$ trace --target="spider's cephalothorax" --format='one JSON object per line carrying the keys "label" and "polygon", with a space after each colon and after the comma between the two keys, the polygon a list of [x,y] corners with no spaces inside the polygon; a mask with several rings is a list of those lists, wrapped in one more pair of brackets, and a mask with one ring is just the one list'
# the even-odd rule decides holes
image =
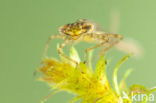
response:
{"label": "spider's cephalothorax", "polygon": [[94,27],[94,25],[86,20],[85,19],[81,19],[75,22],[76,23],[67,24],[63,26],[60,27],[59,31],[64,34],[71,36],[73,39],[77,39],[78,38],[83,34],[87,33],[91,33],[93,31]]}

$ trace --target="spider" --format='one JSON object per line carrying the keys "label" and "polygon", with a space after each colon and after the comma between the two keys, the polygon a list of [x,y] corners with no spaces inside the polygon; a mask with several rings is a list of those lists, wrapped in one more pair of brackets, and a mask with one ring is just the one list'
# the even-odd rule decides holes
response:
{"label": "spider", "polygon": [[102,50],[106,51],[111,48],[116,44],[124,38],[122,36],[118,34],[108,33],[98,29],[98,26],[94,23],[88,20],[84,19],[80,19],[76,21],[76,22],[64,25],[60,27],[58,31],[59,31],[60,35],[51,35],[48,40],[46,44],[44,50],[42,59],[43,58],[46,56],[46,55],[50,41],[53,39],[62,39],[64,40],[60,45],[58,49],[58,53],[65,58],[71,61],[77,65],[78,65],[78,62],[65,55],[63,52],[63,48],[69,43],[77,43],[81,41],[90,42],[96,42],[97,44],[95,46],[85,49],[84,59],[84,63],[86,63],[87,59],[87,53],[92,50],[99,47],[104,46],[104,49]]}

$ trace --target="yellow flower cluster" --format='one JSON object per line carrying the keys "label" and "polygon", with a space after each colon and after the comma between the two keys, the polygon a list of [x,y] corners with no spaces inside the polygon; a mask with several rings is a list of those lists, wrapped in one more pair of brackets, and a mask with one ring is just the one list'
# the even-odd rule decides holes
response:
{"label": "yellow flower cluster", "polygon": [[[77,97],[73,98],[70,103],[73,103],[78,100],[81,99],[81,103],[132,103],[132,101],[130,97],[132,95],[130,95],[126,98],[122,98],[123,96],[122,92],[124,91],[129,94],[132,92],[140,89],[140,86],[137,86],[138,88],[134,85],[134,89],[133,87],[131,91],[128,91],[126,85],[125,80],[128,75],[130,72],[130,70],[128,70],[123,78],[123,80],[121,80],[120,85],[118,85],[117,78],[117,74],[119,66],[127,59],[128,59],[129,55],[127,55],[117,64],[114,70],[113,75],[113,85],[112,87],[107,78],[106,71],[105,57],[101,56],[97,64],[94,73],[91,68],[80,62],[79,67],[82,69],[83,73],[79,71],[79,69],[69,61],[68,61],[64,58],[62,56],[60,61],[59,61],[55,59],[51,59],[47,58],[43,60],[43,65],[40,69],[40,72],[44,75],[38,79],[47,83],[51,86],[53,91],[51,92],[67,91],[71,93],[73,93],[77,95]],[[71,50],[71,58],[76,59],[74,60],[80,61],[80,60],[76,51],[73,47]],[[43,102],[48,98],[46,98],[41,102]],[[140,103],[147,103],[144,101]],[[144,89],[146,88],[141,88]]]}

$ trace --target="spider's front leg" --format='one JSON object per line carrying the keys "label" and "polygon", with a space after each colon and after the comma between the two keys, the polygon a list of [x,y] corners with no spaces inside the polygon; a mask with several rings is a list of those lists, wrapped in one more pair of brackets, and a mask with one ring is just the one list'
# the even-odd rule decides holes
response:
{"label": "spider's front leg", "polygon": [[42,61],[44,59],[47,53],[49,45],[52,39],[65,39],[65,36],[63,35],[53,35],[48,38],[50,39],[48,39],[46,44],[44,50],[42,58]]}
{"label": "spider's front leg", "polygon": [[70,42],[70,38],[66,38],[63,43],[59,46],[58,51],[59,54],[68,60],[71,61],[76,64],[76,65],[80,71],[82,73],[83,73],[82,69],[80,67],[78,62],[67,56],[63,53],[63,49],[66,45],[68,42],[69,40]]}
{"label": "spider's front leg", "polygon": [[114,46],[115,45],[120,42],[123,38],[124,37],[118,34],[108,34],[109,39],[114,39],[114,41],[109,41],[109,45],[100,51],[99,55],[100,53],[100,55],[104,53]]}
{"label": "spider's front leg", "polygon": [[51,40],[54,39],[65,39],[65,36],[63,35],[51,35],[47,41],[47,42],[44,49],[42,59],[38,67],[34,72],[33,75],[35,76],[37,73],[40,67],[43,62],[43,60],[45,57],[47,53],[48,48]]}
{"label": "spider's front leg", "polygon": [[47,100],[53,95],[61,91],[59,91],[58,89],[58,91],[54,91],[52,92],[47,96],[43,98],[42,99],[40,102],[41,103],[45,103],[46,99]]}
{"label": "spider's front leg", "polygon": [[92,47],[85,49],[84,59],[84,63],[88,62],[87,61],[87,53],[92,50],[102,46],[108,42],[108,38],[105,38],[102,42]]}

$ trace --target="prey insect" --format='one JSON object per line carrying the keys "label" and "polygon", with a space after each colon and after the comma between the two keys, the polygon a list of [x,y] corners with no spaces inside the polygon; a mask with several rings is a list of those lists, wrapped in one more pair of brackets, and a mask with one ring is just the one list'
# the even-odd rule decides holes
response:
{"label": "prey insect", "polygon": [[103,50],[106,51],[111,48],[121,40],[124,38],[121,35],[117,34],[110,33],[102,31],[103,30],[98,30],[98,28],[96,24],[92,22],[85,19],[80,19],[73,23],[67,24],[60,27],[59,30],[60,35],[54,35],[50,36],[48,40],[44,49],[43,55],[42,59],[46,56],[49,44],[52,39],[62,39],[64,40],[60,45],[58,49],[58,53],[65,58],[71,61],[77,65],[80,64],[75,60],[74,60],[67,56],[63,53],[63,48],[69,43],[73,43],[73,44],[77,43],[81,41],[90,42],[96,42],[97,44],[95,46],[91,47],[85,49],[84,54],[84,63],[88,62],[87,61],[87,53],[92,50],[102,46],[104,47]]}

